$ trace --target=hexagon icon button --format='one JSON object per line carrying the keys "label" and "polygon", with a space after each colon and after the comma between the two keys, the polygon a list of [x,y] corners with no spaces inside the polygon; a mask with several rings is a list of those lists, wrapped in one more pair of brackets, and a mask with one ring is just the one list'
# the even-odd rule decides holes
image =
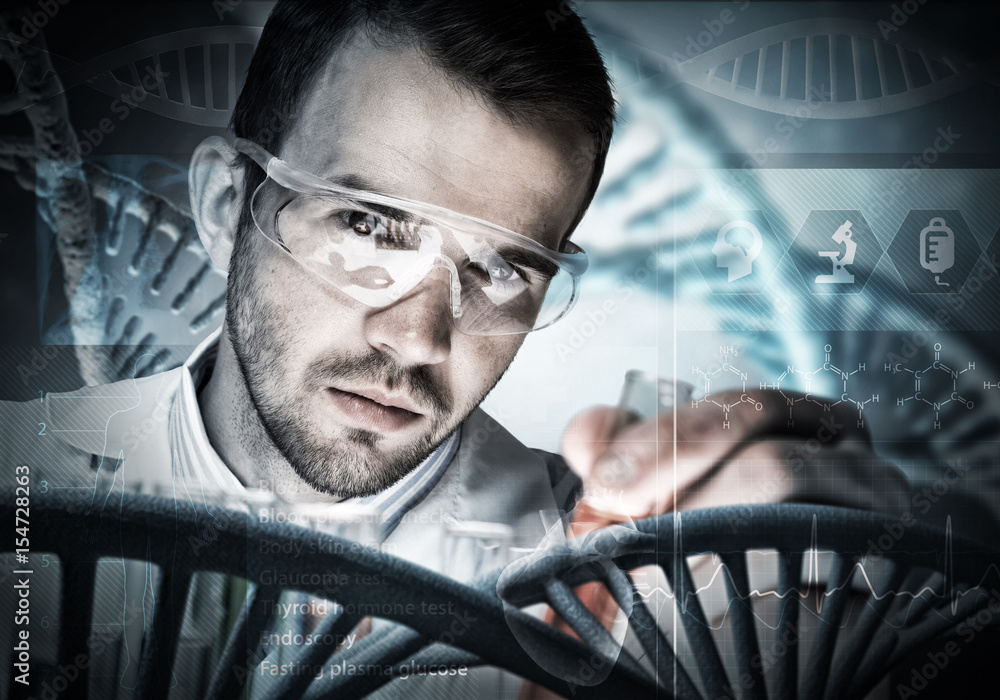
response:
{"label": "hexagon icon button", "polygon": [[812,210],[797,234],[793,244],[795,262],[805,282],[812,292],[817,294],[860,293],[884,252],[864,216],[858,210]]}
{"label": "hexagon icon button", "polygon": [[982,249],[970,230],[962,214],[957,210],[931,209],[927,210],[910,210],[887,250],[909,293],[955,293],[960,290],[982,253]]}
{"label": "hexagon icon button", "polygon": [[690,248],[690,254],[703,277],[714,294],[758,294],[762,292],[782,254],[781,245],[776,239],[764,214],[758,210],[712,211],[706,223]]}

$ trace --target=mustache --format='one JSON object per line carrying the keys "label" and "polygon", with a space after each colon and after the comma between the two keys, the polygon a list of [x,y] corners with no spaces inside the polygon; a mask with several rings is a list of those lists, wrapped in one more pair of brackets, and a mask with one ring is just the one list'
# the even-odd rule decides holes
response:
{"label": "mustache", "polygon": [[339,380],[374,385],[392,391],[402,387],[417,403],[431,408],[440,415],[451,413],[452,403],[435,381],[426,366],[407,368],[401,367],[385,354],[375,350],[370,353],[356,356],[341,356],[321,358],[309,364],[304,372],[307,384],[332,384]]}

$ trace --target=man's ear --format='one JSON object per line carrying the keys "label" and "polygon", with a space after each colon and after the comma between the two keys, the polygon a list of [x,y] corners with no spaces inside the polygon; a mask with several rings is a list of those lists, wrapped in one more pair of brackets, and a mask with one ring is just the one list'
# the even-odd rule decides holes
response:
{"label": "man's ear", "polygon": [[243,199],[243,175],[241,169],[229,167],[238,153],[220,136],[211,136],[203,141],[194,151],[189,171],[189,187],[192,213],[201,240],[215,266],[228,272]]}

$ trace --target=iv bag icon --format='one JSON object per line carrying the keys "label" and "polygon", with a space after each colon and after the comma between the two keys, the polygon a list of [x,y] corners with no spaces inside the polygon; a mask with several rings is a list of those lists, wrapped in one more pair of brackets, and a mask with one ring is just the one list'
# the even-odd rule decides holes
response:
{"label": "iv bag icon", "polygon": [[935,282],[941,286],[951,286],[947,283],[940,281],[940,275],[954,266],[955,237],[951,229],[946,224],[944,218],[935,217],[930,220],[928,227],[923,228],[920,234],[920,258],[921,266],[933,274]]}

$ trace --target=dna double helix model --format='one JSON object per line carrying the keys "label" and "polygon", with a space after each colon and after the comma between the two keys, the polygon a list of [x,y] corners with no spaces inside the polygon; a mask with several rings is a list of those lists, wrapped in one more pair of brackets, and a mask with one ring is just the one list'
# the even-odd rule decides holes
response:
{"label": "dna double helix model", "polygon": [[[53,235],[64,273],[63,288],[69,303],[69,318],[60,341],[75,344],[84,380],[91,385],[168,369],[184,359],[171,356],[170,345],[191,345],[201,341],[219,321],[225,300],[225,273],[213,267],[198,237],[186,199],[164,193],[171,188],[185,192],[186,170],[151,156],[145,169],[167,172],[158,181],[166,187],[149,187],[93,161],[79,158],[82,145],[73,129],[64,92],[82,84],[114,97],[142,94],[128,106],[204,127],[226,127],[249,59],[260,35],[260,27],[217,26],[178,31],[140,41],[77,64],[48,51],[43,38],[23,45],[0,39],[0,54],[17,79],[14,94],[0,100],[0,115],[23,114],[33,126],[34,138],[0,136],[0,167],[13,172],[20,186],[38,195],[38,214],[48,231],[38,230],[40,238]],[[0,16],[4,36],[15,26],[10,17]],[[155,86],[142,77],[148,73],[156,77]]]}

